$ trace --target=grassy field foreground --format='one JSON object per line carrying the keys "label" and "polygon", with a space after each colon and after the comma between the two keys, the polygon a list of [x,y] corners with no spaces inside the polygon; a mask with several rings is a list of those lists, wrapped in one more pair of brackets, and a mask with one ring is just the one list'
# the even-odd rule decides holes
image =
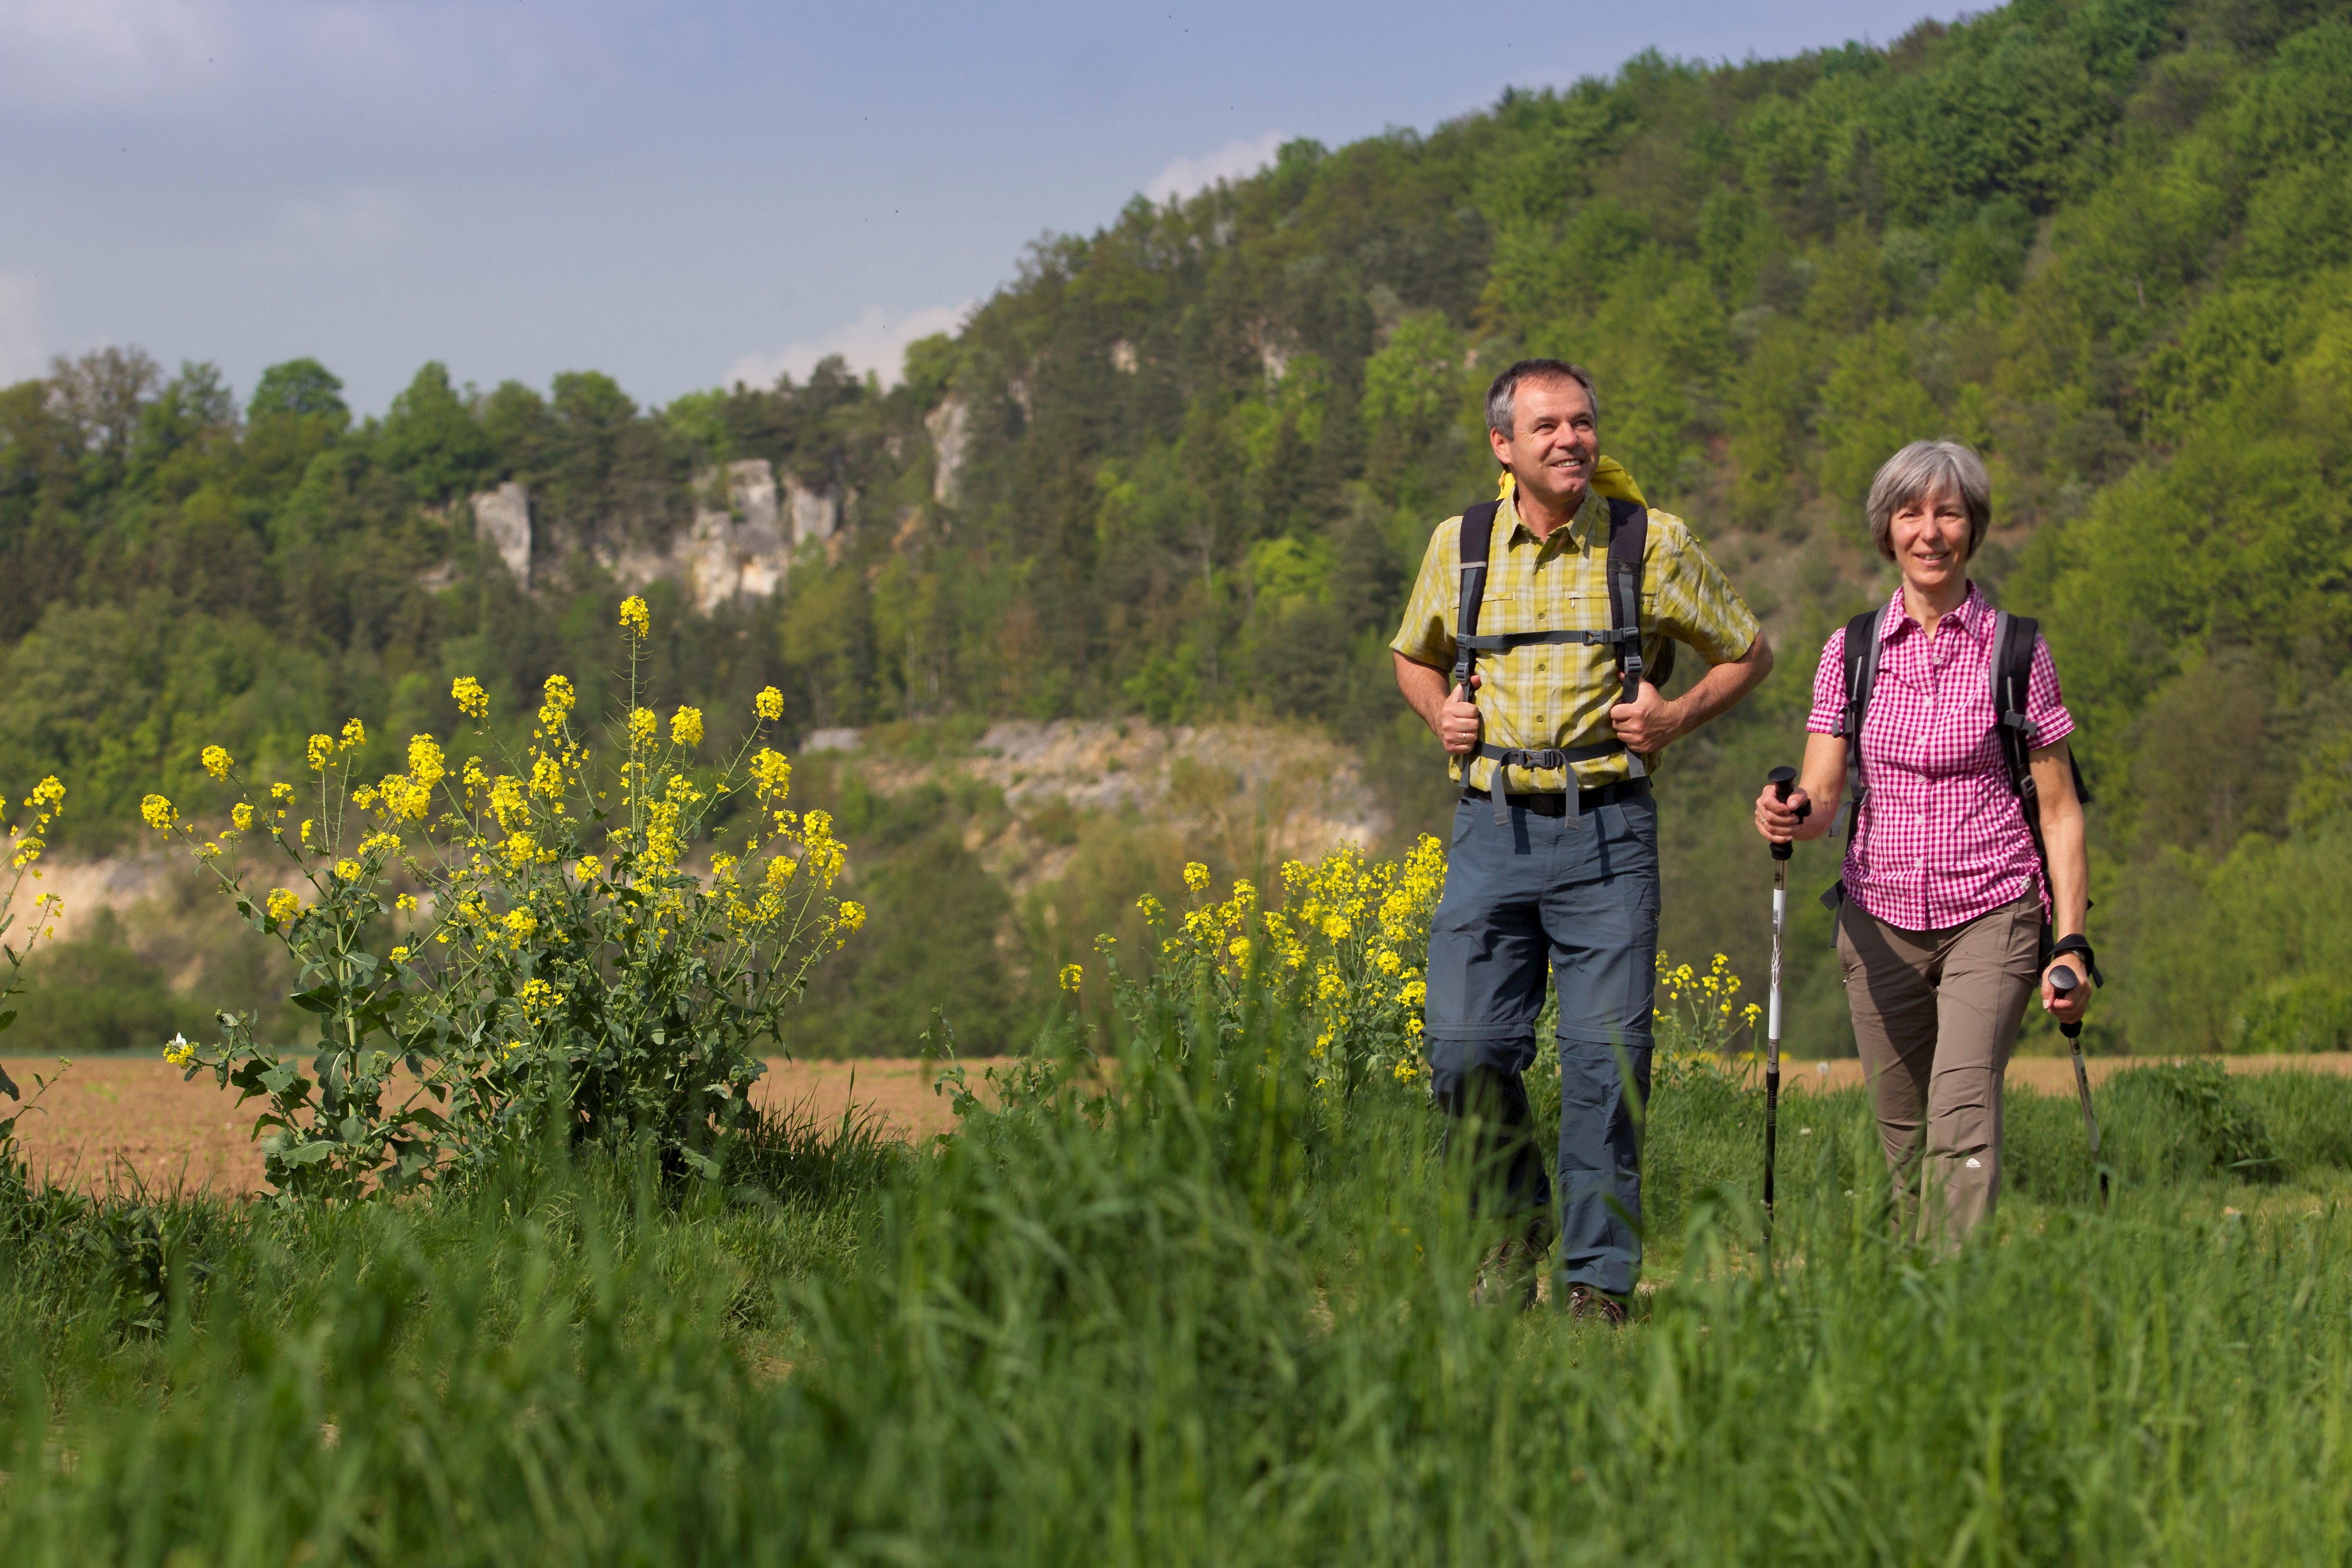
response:
{"label": "grassy field foreground", "polygon": [[1803,1097],[1784,1124],[1776,1271],[1757,1260],[1760,1096],[1703,1066],[1665,1064],[1648,1134],[1653,1284],[1626,1331],[1473,1307],[1464,1289],[1482,1245],[1416,1091],[1371,1085],[1342,1110],[1315,1092],[1301,1036],[1279,1012],[1231,1030],[1165,1016],[1145,1029],[1100,1096],[1043,1058],[949,1140],[914,1150],[851,1127],[761,1124],[720,1185],[662,1187],[625,1157],[541,1150],[468,1189],[347,1207],[91,1200],[16,1186],[0,1201],[0,1340],[14,1351],[0,1448],[0,1556],[12,1563],[1134,1562],[2342,1562],[2352,1549],[2352,1081],[2288,1073],[2234,1080],[2199,1066],[2132,1070],[2102,1087],[2116,1195],[2104,1214],[2072,1101],[2012,1095],[2010,1190],[1992,1235],[1947,1261],[1886,1239],[1874,1133],[1858,1092]]}

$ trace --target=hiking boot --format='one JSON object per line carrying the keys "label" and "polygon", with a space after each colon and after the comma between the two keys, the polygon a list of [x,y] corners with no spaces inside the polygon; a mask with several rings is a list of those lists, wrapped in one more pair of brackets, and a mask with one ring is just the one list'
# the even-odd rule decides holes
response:
{"label": "hiking boot", "polygon": [[1521,1312],[1536,1305],[1549,1249],[1540,1224],[1521,1236],[1506,1239],[1491,1249],[1478,1270],[1470,1292],[1474,1304],[1481,1306],[1507,1304]]}
{"label": "hiking boot", "polygon": [[1601,1322],[1612,1327],[1624,1326],[1629,1316],[1624,1304],[1596,1288],[1582,1283],[1570,1286],[1566,1300],[1566,1309],[1572,1321]]}

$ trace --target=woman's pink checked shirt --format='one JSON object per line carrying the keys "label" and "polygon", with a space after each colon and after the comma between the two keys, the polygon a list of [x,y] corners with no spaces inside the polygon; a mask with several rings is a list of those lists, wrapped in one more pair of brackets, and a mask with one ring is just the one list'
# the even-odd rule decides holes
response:
{"label": "woman's pink checked shirt", "polygon": [[[1965,601],[1943,619],[1932,642],[1905,610],[1899,589],[1879,618],[1880,662],[1861,738],[1864,775],[1868,788],[1856,840],[1842,871],[1846,895],[1884,924],[1915,932],[1953,928],[2039,889],[2040,867],[1994,732],[1989,669],[1994,652],[1994,612],[1972,582]],[[2030,747],[2040,748],[2064,739],[2074,731],[2046,642],[2036,638],[2029,684]],[[1829,637],[1817,670],[1808,731],[1833,735],[1844,705],[1843,628]]]}

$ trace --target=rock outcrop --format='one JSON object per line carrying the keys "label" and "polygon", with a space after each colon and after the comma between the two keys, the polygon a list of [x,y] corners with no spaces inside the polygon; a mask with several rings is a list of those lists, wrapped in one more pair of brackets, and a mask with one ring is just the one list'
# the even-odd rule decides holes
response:
{"label": "rock outcrop", "polygon": [[518,586],[527,591],[530,585],[532,541],[529,492],[524,484],[509,480],[489,490],[474,494],[470,498],[477,538],[495,548]]}
{"label": "rock outcrop", "polygon": [[927,415],[924,422],[935,449],[934,499],[952,506],[957,497],[957,481],[966,451],[967,409],[960,396],[951,393]]}
{"label": "rock outcrop", "polygon": [[788,473],[780,483],[770,461],[747,458],[697,476],[693,487],[698,502],[689,527],[659,549],[644,546],[598,550],[595,558],[626,587],[636,588],[656,580],[677,581],[697,611],[706,614],[723,604],[772,596],[783,583],[799,547],[811,541],[830,543],[839,531],[843,497],[805,486]]}

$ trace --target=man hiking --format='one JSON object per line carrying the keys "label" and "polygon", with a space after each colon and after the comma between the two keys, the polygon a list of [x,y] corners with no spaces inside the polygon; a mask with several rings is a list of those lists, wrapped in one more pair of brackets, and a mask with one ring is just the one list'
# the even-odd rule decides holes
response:
{"label": "man hiking", "polygon": [[[1501,1203],[1510,1236],[1480,1275],[1479,1294],[1514,1287],[1522,1303],[1534,1300],[1554,1207],[1524,1086],[1549,967],[1557,982],[1561,1094],[1556,1284],[1575,1313],[1622,1322],[1640,1266],[1638,1124],[1649,1088],[1659,885],[1652,765],[1664,747],[1736,704],[1769,673],[1772,657],[1752,614],[1678,517],[1647,508],[1629,475],[1599,454],[1594,382],[1580,366],[1538,358],[1512,364],[1490,386],[1486,409],[1491,447],[1507,472],[1501,498],[1435,528],[1392,648],[1400,690],[1444,744],[1462,791],[1453,824],[1446,887],[1431,928],[1424,1030],[1436,1098],[1474,1163],[1486,1201]],[[1670,639],[1691,646],[1714,667],[1681,697],[1664,697]]]}

